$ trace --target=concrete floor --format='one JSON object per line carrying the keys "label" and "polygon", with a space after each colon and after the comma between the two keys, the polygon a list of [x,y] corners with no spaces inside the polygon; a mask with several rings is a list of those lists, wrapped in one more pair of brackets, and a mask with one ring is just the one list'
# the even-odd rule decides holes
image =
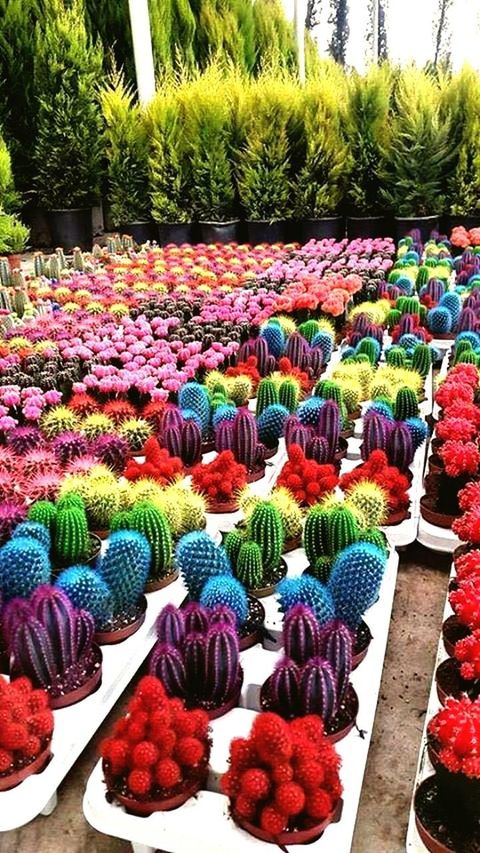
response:
{"label": "concrete floor", "polygon": [[[402,555],[379,702],[354,839],[352,853],[400,853],[404,851],[409,808],[420,740],[432,674],[448,581],[449,560],[438,555],[432,555],[419,546],[414,546]],[[118,717],[125,702],[125,695],[70,772],[60,788],[58,806],[49,818],[40,817],[21,829],[0,835],[0,853],[61,853],[125,853],[131,848],[129,844],[97,833],[84,820],[81,806],[84,787],[96,760],[98,742],[110,728],[112,721]]]}

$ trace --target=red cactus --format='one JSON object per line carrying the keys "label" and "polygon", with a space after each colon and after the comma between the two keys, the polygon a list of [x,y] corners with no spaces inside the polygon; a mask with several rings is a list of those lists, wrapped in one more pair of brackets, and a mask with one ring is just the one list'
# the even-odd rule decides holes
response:
{"label": "red cactus", "polygon": [[450,592],[449,599],[451,605],[460,622],[472,630],[480,629],[480,584],[478,580],[466,580],[460,582],[458,588]]}
{"label": "red cactus", "polygon": [[134,406],[129,401],[120,399],[108,401],[103,408],[103,413],[109,417],[118,426],[124,421],[130,418],[133,418],[137,416],[137,412]]}
{"label": "red cactus", "polygon": [[466,512],[452,523],[452,531],[463,541],[469,542],[473,544],[480,544],[480,505]]}
{"label": "red cactus", "polygon": [[171,457],[166,449],[161,448],[156,438],[152,436],[146,442],[143,449],[145,457],[145,463],[138,463],[134,459],[130,459],[127,465],[124,475],[128,480],[136,480],[144,478],[151,478],[155,480],[160,484],[165,485],[173,481],[183,473],[183,465],[181,460],[177,457]]}
{"label": "red cactus", "polygon": [[251,356],[247,358],[246,362],[240,362],[234,367],[229,367],[226,371],[226,376],[233,377],[244,375],[248,376],[252,382],[253,389],[255,390],[261,378],[260,374],[257,368],[257,364],[258,362],[256,356]]}
{"label": "red cactus", "polygon": [[[126,784],[131,794],[136,797],[146,799],[158,796],[174,796],[185,782],[201,778],[209,755],[208,727],[205,723],[205,715],[196,711],[185,711],[182,702],[167,697],[160,681],[152,676],[145,676],[138,684],[133,698],[130,702],[126,716],[115,724],[113,736],[104,740],[100,749],[109,786],[114,793]],[[185,731],[194,731],[196,736],[184,735]]]}
{"label": "red cactus", "polygon": [[457,578],[460,581],[470,578],[476,577],[480,575],[480,550],[473,550],[456,558],[455,563],[455,567]]}
{"label": "red cactus", "polygon": [[436,436],[443,441],[452,440],[464,441],[465,442],[472,440],[476,434],[476,424],[467,418],[455,417],[448,415],[442,420],[438,422],[436,429]]}
{"label": "red cactus", "polygon": [[460,673],[462,677],[467,680],[472,680],[480,678],[480,629],[477,629],[470,635],[464,639],[458,641],[455,645],[455,658],[460,664]]}
{"label": "red cactus", "polygon": [[478,471],[480,460],[480,452],[476,444],[472,442],[464,442],[453,440],[449,440],[439,449],[439,454],[444,464],[444,469],[448,476],[453,477],[457,477],[464,474],[475,475]]}
{"label": "red cactus", "polygon": [[142,411],[142,417],[151,425],[155,432],[160,432],[162,424],[162,421],[166,406],[165,402],[159,401],[151,401],[145,405]]}
{"label": "red cactus", "polygon": [[472,403],[474,399],[474,391],[473,387],[465,382],[461,382],[460,379],[456,380],[450,378],[440,385],[435,395],[435,400],[440,407],[444,409],[451,405],[455,401],[463,401],[468,403]]}
{"label": "red cactus", "polygon": [[249,739],[233,739],[230,750],[230,768],[221,780],[222,791],[230,797],[233,816],[251,822],[273,837],[288,829],[302,829],[327,817],[333,811],[342,791],[339,775],[339,758],[335,750],[323,733],[323,724],[320,718],[309,716],[288,723],[273,713],[267,712],[256,716]]}
{"label": "red cactus", "polygon": [[339,486],[343,491],[348,492],[354,485],[363,480],[373,482],[380,486],[387,496],[389,512],[394,512],[408,508],[409,504],[408,490],[409,486],[409,480],[397,467],[389,465],[387,457],[384,451],[377,449],[371,453],[368,461],[357,466],[351,471],[341,476]]}
{"label": "red cactus", "polygon": [[282,486],[287,488],[301,505],[308,506],[317,503],[326,493],[334,490],[338,482],[337,474],[334,466],[330,464],[320,464],[313,460],[308,460],[300,446],[291,443],[288,449],[288,460],[283,467],[277,480],[277,486]]}
{"label": "red cactus", "polygon": [[54,723],[53,715],[49,707],[48,695],[42,690],[33,690],[30,681],[24,677],[8,682],[0,675],[0,772],[14,772],[18,766],[23,767],[27,763],[33,761],[46,747],[52,735]]}
{"label": "red cactus", "polygon": [[228,450],[220,453],[212,462],[195,466],[192,472],[192,486],[213,502],[223,503],[232,501],[241,491],[245,487],[247,480],[247,471],[244,465],[236,462],[233,453]]}
{"label": "red cactus", "polygon": [[464,695],[459,699],[448,698],[444,707],[428,722],[428,735],[435,742],[440,761],[450,772],[461,773],[472,778],[480,778],[480,698],[473,700]]}
{"label": "red cactus", "polygon": [[474,403],[453,398],[452,402],[448,406],[444,407],[444,418],[458,418],[463,420],[467,420],[473,423],[478,427],[480,424],[480,409],[476,407]]}
{"label": "red cactus", "polygon": [[280,358],[278,366],[281,373],[285,375],[290,376],[299,381],[301,386],[302,390],[307,391],[311,386],[311,382],[307,372],[303,371],[298,368],[293,366],[290,360],[286,357]]}
{"label": "red cactus", "polygon": [[68,407],[81,417],[84,417],[94,413],[100,411],[101,407],[99,403],[92,396],[87,393],[77,393],[72,396],[68,404]]}
{"label": "red cactus", "polygon": [[470,510],[474,507],[480,504],[480,481],[471,481],[458,493],[458,499],[459,507],[463,510]]}

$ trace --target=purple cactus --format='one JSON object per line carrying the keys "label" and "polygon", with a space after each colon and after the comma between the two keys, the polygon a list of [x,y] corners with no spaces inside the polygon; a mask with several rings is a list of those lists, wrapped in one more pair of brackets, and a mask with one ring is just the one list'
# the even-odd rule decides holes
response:
{"label": "purple cactus", "polygon": [[177,648],[181,646],[185,636],[184,613],[172,604],[167,604],[162,610],[157,618],[155,626],[156,634],[158,642],[164,644],[170,644]]}
{"label": "purple cactus", "polygon": [[162,442],[164,446],[168,451],[171,456],[181,457],[182,443],[181,427],[176,425],[174,426],[169,426],[163,429],[162,438]]}
{"label": "purple cactus", "polygon": [[215,448],[219,453],[225,450],[232,450],[234,437],[231,421],[220,421],[215,428]]}
{"label": "purple cactus", "polygon": [[17,625],[33,617],[33,611],[30,603],[27,599],[21,598],[12,598],[9,602],[3,609],[1,615],[2,633],[5,644],[10,652],[10,641],[13,635],[14,629]]}
{"label": "purple cactus", "polygon": [[287,613],[284,620],[283,639],[286,656],[302,667],[310,658],[317,657],[320,653],[320,628],[316,617],[311,608],[302,604],[295,604]]}
{"label": "purple cactus", "polygon": [[435,278],[431,278],[427,283],[426,288],[426,292],[431,298],[434,303],[438,303],[443,295],[444,293],[444,286],[442,281]]}
{"label": "purple cactus", "polygon": [[292,444],[299,445],[306,455],[307,449],[313,436],[310,428],[299,423],[297,427],[291,429],[288,438],[286,436],[286,444],[287,448]]}
{"label": "purple cactus", "polygon": [[94,442],[92,446],[92,451],[97,458],[114,472],[118,475],[122,474],[126,465],[129,449],[128,443],[120,436],[116,434],[109,434],[108,433],[99,436]]}
{"label": "purple cactus", "polygon": [[458,332],[467,331],[475,331],[477,324],[477,320],[475,310],[471,307],[464,307],[461,312],[458,324]]}
{"label": "purple cactus", "polygon": [[58,461],[63,465],[67,465],[76,459],[85,455],[89,452],[89,442],[80,432],[68,431],[61,434],[55,438],[52,444],[52,448]]}
{"label": "purple cactus", "polygon": [[405,334],[414,334],[416,324],[414,316],[411,314],[403,314],[400,319],[399,324],[399,336],[403,336]]}
{"label": "purple cactus", "polygon": [[285,351],[285,355],[290,361],[293,367],[303,369],[305,357],[308,353],[309,349],[308,344],[304,337],[299,332],[295,332],[288,337]]}
{"label": "purple cactus", "polygon": [[254,470],[256,462],[256,454],[258,442],[258,436],[256,420],[253,414],[246,410],[241,410],[232,423],[233,439],[233,445],[232,449],[237,462],[244,464],[249,472]]}
{"label": "purple cactus", "polygon": [[4,544],[10,537],[16,526],[26,518],[27,510],[25,505],[16,501],[7,500],[0,502],[0,545]]}
{"label": "purple cactus", "polygon": [[324,357],[323,352],[319,347],[315,347],[311,349],[309,356],[309,371],[313,378],[318,378],[322,371],[324,363]]}
{"label": "purple cactus", "polygon": [[349,628],[339,620],[334,620],[320,628],[320,655],[331,664],[336,676],[338,706],[344,700],[348,689],[353,657],[353,637]]}
{"label": "purple cactus", "polygon": [[371,324],[368,315],[364,313],[359,313],[355,318],[352,325],[353,330],[360,333],[362,337],[368,335],[368,329]]}
{"label": "purple cactus", "polygon": [[30,426],[19,426],[9,432],[7,438],[7,445],[12,448],[17,455],[22,456],[27,452],[40,446],[40,442],[42,438],[41,430],[36,427]]}
{"label": "purple cactus", "polygon": [[350,346],[355,347],[359,344],[362,339],[363,339],[364,335],[362,332],[356,331],[352,331],[352,332],[349,337],[349,342]]}
{"label": "purple cactus", "polygon": [[238,685],[240,675],[239,648],[239,642],[236,629],[223,623],[211,626],[206,637],[206,658],[204,695],[217,705],[222,705],[232,696]]}
{"label": "purple cactus", "polygon": [[163,436],[164,431],[172,427],[177,427],[181,429],[183,423],[183,419],[180,410],[175,406],[169,406],[162,412],[160,424],[161,425],[160,436]]}
{"label": "purple cactus", "polygon": [[290,717],[296,716],[298,710],[300,678],[301,672],[296,662],[285,657],[276,664],[274,671],[268,681],[268,699],[275,711],[279,711],[283,716]]}
{"label": "purple cactus", "polygon": [[302,670],[300,680],[299,695],[300,711],[302,715],[317,714],[322,717],[324,723],[328,725],[335,715],[337,710],[337,693],[335,673],[330,663],[320,657],[316,657],[307,662]]}
{"label": "purple cactus", "polygon": [[183,425],[181,435],[181,459],[186,466],[190,467],[200,462],[202,457],[202,433],[200,427],[196,421],[192,420],[187,420]]}
{"label": "purple cactus", "polygon": [[186,673],[182,653],[171,645],[159,643],[155,646],[150,660],[149,673],[159,678],[169,696],[184,697],[186,689]]}
{"label": "purple cactus", "polygon": [[306,450],[306,457],[315,461],[319,464],[325,464],[333,462],[335,452],[331,448],[327,438],[314,435],[308,443]]}
{"label": "purple cactus", "polygon": [[371,337],[375,339],[382,345],[383,343],[383,336],[384,332],[383,327],[370,323],[367,327],[365,334],[365,336]]}
{"label": "purple cactus", "polygon": [[379,449],[386,451],[388,438],[392,427],[391,422],[384,416],[372,410],[364,417],[363,436],[363,440],[361,448],[361,456],[363,461],[367,461],[373,451]]}
{"label": "purple cactus", "polygon": [[202,695],[205,685],[206,663],[206,642],[204,634],[196,632],[187,634],[185,638],[182,650],[186,676],[186,682],[185,686],[188,694],[196,696]]}
{"label": "purple cactus", "polygon": [[197,602],[193,601],[187,604],[183,610],[185,623],[185,634],[198,632],[204,633],[208,630],[209,622],[209,615],[207,609]]}
{"label": "purple cactus", "polygon": [[389,463],[397,467],[400,471],[405,472],[409,467],[413,461],[415,450],[413,444],[412,435],[407,425],[402,422],[398,422],[392,427],[388,437],[386,450]]}
{"label": "purple cactus", "polygon": [[336,401],[327,399],[319,410],[316,431],[318,436],[326,438],[329,444],[330,452],[330,457],[332,460],[337,449],[339,441],[341,429],[341,421],[339,409]]}
{"label": "purple cactus", "polygon": [[209,613],[210,625],[221,623],[230,625],[232,628],[236,628],[237,624],[237,618],[234,612],[226,605],[216,605]]}
{"label": "purple cactus", "polygon": [[269,355],[267,340],[262,336],[255,338],[250,338],[245,342],[241,346],[238,353],[238,362],[245,362],[249,357],[254,356],[257,358],[257,369],[262,377],[268,375],[275,367],[275,359],[273,356],[273,368],[272,365],[272,360]]}

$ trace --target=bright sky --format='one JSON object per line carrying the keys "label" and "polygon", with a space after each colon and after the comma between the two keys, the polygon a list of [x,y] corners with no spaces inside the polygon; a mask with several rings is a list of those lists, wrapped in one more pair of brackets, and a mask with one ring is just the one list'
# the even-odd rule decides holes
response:
{"label": "bright sky", "polygon": [[[438,0],[389,0],[389,8],[387,24],[390,54],[392,59],[404,63],[413,60],[421,65],[433,57],[433,24],[439,4]],[[453,0],[450,18],[452,23],[451,34],[451,53],[454,67],[458,67],[467,62],[480,70],[480,0]],[[362,70],[367,56],[365,37],[368,15],[368,0],[350,0],[350,35],[347,54],[347,62]],[[324,11],[323,20],[316,33],[322,49],[328,39],[328,19],[330,0],[323,0]],[[293,17],[294,0],[283,0],[288,16]],[[306,0],[299,0],[304,9],[306,5]]]}

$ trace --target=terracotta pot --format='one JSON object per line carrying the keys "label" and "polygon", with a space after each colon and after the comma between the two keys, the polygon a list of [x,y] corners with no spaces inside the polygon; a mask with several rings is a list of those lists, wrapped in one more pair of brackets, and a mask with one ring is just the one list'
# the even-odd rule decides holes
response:
{"label": "terracotta pot", "polygon": [[281,560],[278,569],[273,573],[275,576],[270,584],[263,587],[249,590],[250,594],[258,598],[266,597],[273,594],[274,591],[277,584],[286,576],[288,569],[286,562],[282,559]]}
{"label": "terracotta pot", "polygon": [[264,477],[266,469],[265,463],[262,464],[251,472],[247,473],[247,483],[251,484],[258,481]]}
{"label": "terracotta pot", "polygon": [[461,557],[473,550],[480,550],[480,546],[472,545],[466,543],[459,546],[453,551],[452,557],[454,563]]}
{"label": "terracotta pot", "polygon": [[439,474],[444,472],[444,466],[443,461],[438,454],[432,454],[429,458],[428,462],[429,466],[429,473],[435,473]]}
{"label": "terracotta pot", "polygon": [[179,570],[177,569],[170,572],[166,577],[156,580],[152,580],[147,582],[145,588],[145,593],[150,593],[165,588],[178,579],[179,574]]}
{"label": "terracotta pot", "polygon": [[10,790],[18,785],[31,775],[42,772],[46,765],[51,755],[51,739],[35,759],[29,764],[23,767],[19,770],[13,772],[7,776],[0,777],[0,792]]}
{"label": "terracotta pot", "polygon": [[462,689],[463,681],[458,670],[458,690],[452,690],[451,686],[446,684],[448,672],[456,667],[456,663],[453,658],[448,658],[437,666],[435,674],[436,689],[438,698],[443,707],[445,706],[447,699],[451,696],[458,699],[463,691]]}
{"label": "terracotta pot", "polygon": [[[445,650],[450,657],[454,657],[455,645],[457,641],[470,635],[471,631],[467,626],[463,626],[456,615],[452,615],[445,620],[442,626],[442,637]],[[456,635],[458,639],[454,639]]]}
{"label": "terracotta pot", "polygon": [[[89,556],[81,560],[82,565],[87,565],[94,566],[101,550],[101,540],[99,536],[93,532],[89,532],[89,538],[90,542],[89,549]],[[53,573],[57,574],[69,566],[72,562],[61,562],[53,556],[52,563]]]}
{"label": "terracotta pot", "polygon": [[335,461],[340,461],[346,457],[348,449],[348,442],[346,438],[340,436],[337,449],[334,456]]}
{"label": "terracotta pot", "polygon": [[324,820],[304,830],[296,830],[281,832],[278,836],[273,836],[263,830],[259,827],[247,821],[232,815],[235,823],[254,837],[260,840],[277,845],[279,847],[307,844],[318,839],[326,829],[330,823],[339,822],[343,806],[343,801],[339,800],[329,816]]}
{"label": "terracotta pot", "polygon": [[423,518],[430,524],[446,529],[451,529],[452,523],[459,516],[455,515],[449,515],[438,511],[433,508],[433,500],[427,495],[423,495],[420,500],[420,511]]}
{"label": "terracotta pot", "polygon": [[126,809],[127,813],[140,816],[147,816],[155,812],[164,811],[170,811],[178,808],[198,792],[205,784],[207,773],[205,772],[204,778],[196,780],[182,792],[174,796],[158,800],[139,801],[119,793],[109,788],[111,795]]}
{"label": "terracotta pot", "polygon": [[410,517],[410,513],[407,509],[402,509],[396,511],[389,514],[386,522],[386,526],[394,526],[399,524]]}
{"label": "terracotta pot", "polygon": [[50,697],[50,705],[53,710],[70,706],[79,702],[94,692],[100,686],[102,675],[102,653],[100,648],[96,646],[97,656],[97,660],[100,664],[81,686],[66,694],[56,697]]}
{"label": "terracotta pot", "polygon": [[284,541],[283,553],[285,554],[289,553],[294,550],[295,550],[301,546],[302,538],[302,534],[300,533],[295,537]]}
{"label": "terracotta pot", "polygon": [[142,596],[140,603],[141,611],[138,617],[130,624],[120,629],[105,631],[97,631],[95,634],[95,641],[100,645],[111,645],[119,643],[136,633],[144,622],[147,608],[147,602],[145,596]]}
{"label": "terracotta pot", "polygon": [[238,511],[239,507],[239,502],[237,498],[235,498],[227,502],[209,501],[207,507],[207,511],[212,514],[222,514],[233,513]]}

